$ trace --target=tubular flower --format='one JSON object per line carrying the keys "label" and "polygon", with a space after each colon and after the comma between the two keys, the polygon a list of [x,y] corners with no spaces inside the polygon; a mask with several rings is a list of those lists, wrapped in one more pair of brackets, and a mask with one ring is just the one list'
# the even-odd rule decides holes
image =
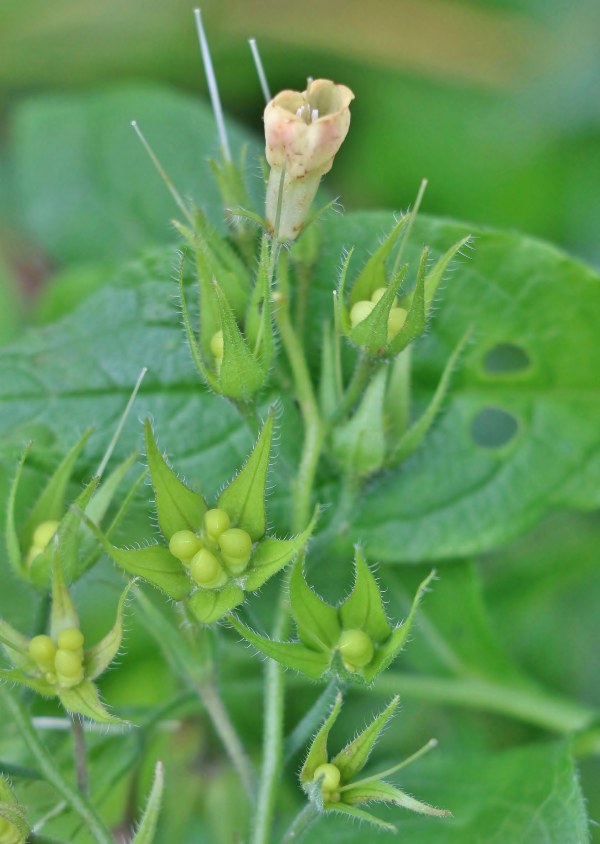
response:
{"label": "tubular flower", "polygon": [[[283,90],[269,102],[264,113],[266,148],[266,157],[271,169],[268,182],[266,201],[266,215],[268,225],[280,241],[294,240],[300,232],[322,177],[331,169],[335,155],[346,137],[350,123],[349,105],[354,98],[353,92],[345,85],[336,85],[331,80],[318,79],[310,82],[306,91]],[[280,201],[279,223],[277,225],[278,209]]]}

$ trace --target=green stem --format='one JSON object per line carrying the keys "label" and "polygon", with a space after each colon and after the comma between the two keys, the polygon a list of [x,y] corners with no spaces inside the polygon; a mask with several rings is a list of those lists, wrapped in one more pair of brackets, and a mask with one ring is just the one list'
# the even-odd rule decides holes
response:
{"label": "green stem", "polygon": [[87,760],[87,755],[84,731],[82,722],[76,715],[71,715],[71,724],[76,775],[78,788],[81,793],[87,794],[89,789],[89,782]]}
{"label": "green stem", "polygon": [[366,355],[362,354],[359,359],[347,389],[335,413],[330,421],[330,426],[343,419],[360,398],[372,375],[374,370],[378,365],[377,361],[371,358]]}
{"label": "green stem", "polygon": [[282,844],[294,844],[299,841],[308,828],[318,819],[319,813],[316,807],[311,803],[307,803],[304,807],[298,814],[286,832],[282,840]]}
{"label": "green stem", "polygon": [[39,767],[44,777],[68,803],[72,809],[80,818],[97,844],[114,844],[113,838],[101,818],[96,809],[87,797],[81,793],[66,780],[49,752],[40,740],[32,725],[29,715],[18,699],[7,688],[2,688],[0,691],[13,720]]}

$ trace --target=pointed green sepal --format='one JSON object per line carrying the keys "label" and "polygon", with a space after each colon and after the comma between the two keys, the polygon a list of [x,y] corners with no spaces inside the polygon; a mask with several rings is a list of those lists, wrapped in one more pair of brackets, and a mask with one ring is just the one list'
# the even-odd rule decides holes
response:
{"label": "pointed green sepal", "polygon": [[339,345],[340,339],[338,334],[327,321],[323,324],[322,337],[321,373],[319,384],[319,403],[323,418],[328,419],[333,417],[342,399],[340,352]]}
{"label": "pointed green sepal", "polygon": [[392,630],[385,613],[380,589],[371,571],[364,558],[360,546],[355,546],[355,581],[353,589],[349,597],[344,601],[339,610],[339,616],[344,629],[356,629],[363,630],[376,645],[388,639]]}
{"label": "pointed green sepal", "polygon": [[438,809],[415,799],[391,784],[376,780],[364,785],[350,786],[344,789],[343,796],[344,802],[354,806],[373,802],[377,802],[396,805],[421,814],[439,817],[447,817],[452,815],[451,811]]}
{"label": "pointed green sepal", "polygon": [[299,643],[291,642],[278,642],[262,636],[244,625],[239,620],[232,616],[229,621],[240,635],[260,652],[287,667],[293,669],[314,679],[320,679],[329,667],[330,660],[326,654],[314,651]]}
{"label": "pointed green sepal", "polygon": [[257,276],[246,315],[245,326],[246,337],[255,359],[259,361],[265,377],[269,370],[275,353],[275,345],[272,315],[270,276],[271,251],[269,247],[270,241],[266,235],[262,237],[259,263]]}
{"label": "pointed green sepal", "polygon": [[117,609],[116,620],[110,631],[94,646],[85,651],[84,668],[85,675],[88,680],[94,680],[106,670],[115,658],[121,645],[123,634],[123,610],[129,591],[136,581],[132,580],[127,585],[121,594]]}
{"label": "pointed green sepal", "polygon": [[31,689],[42,696],[47,697],[52,697],[56,695],[56,687],[48,683],[41,678],[33,677],[19,669],[0,669],[0,681],[8,683],[21,685]]}
{"label": "pointed green sepal", "polygon": [[162,533],[169,541],[175,532],[185,530],[198,531],[202,523],[203,516],[207,509],[207,505],[203,497],[189,488],[176,474],[167,463],[157,446],[150,421],[146,420],[144,427],[147,459],[154,491],[158,521]]}
{"label": "pointed green sepal", "polygon": [[350,301],[352,305],[361,300],[369,300],[374,292],[379,288],[387,286],[386,269],[386,261],[411,218],[411,214],[407,213],[401,217],[378,248],[372,255],[354,283],[350,295]]}
{"label": "pointed green sepal", "polygon": [[431,427],[440,409],[442,403],[447,393],[452,373],[471,335],[471,328],[469,328],[462,337],[450,356],[447,362],[434,394],[424,413],[405,432],[392,449],[387,462],[389,466],[398,465],[414,453],[421,444]]}
{"label": "pointed green sepal", "polygon": [[164,785],[164,770],[162,762],[158,761],[155,767],[153,783],[144,812],[131,844],[153,844],[155,838],[162,800]]}
{"label": "pointed green sepal", "polygon": [[30,442],[25,448],[18,462],[16,470],[10,488],[7,503],[5,527],[6,541],[9,562],[15,574],[20,577],[26,577],[25,568],[25,560],[28,548],[22,550],[15,519],[15,513],[16,497],[20,482],[24,465],[32,445]]}
{"label": "pointed green sepal", "polygon": [[[348,336],[352,343],[365,349],[371,356],[378,357],[384,353],[388,344],[388,336],[389,332],[388,323],[390,312],[396,300],[401,285],[406,275],[408,267],[404,266],[391,280],[389,284],[385,286],[385,292],[374,306],[371,313],[350,329]],[[409,316],[406,319],[408,323]]]}
{"label": "pointed green sepal", "polygon": [[5,621],[0,618],[0,644],[4,649],[10,662],[17,667],[24,667],[29,666],[31,662],[27,654],[28,650],[29,639],[18,631]]}
{"label": "pointed green sepal", "polygon": [[338,692],[333,706],[327,718],[316,734],[313,740],[300,773],[300,779],[303,786],[308,784],[314,781],[315,772],[319,766],[325,764],[329,761],[327,745],[329,734],[335,723],[340,713],[343,701],[342,695]]}
{"label": "pointed green sepal", "polygon": [[202,624],[211,624],[218,621],[229,612],[243,602],[245,597],[243,590],[237,584],[230,584],[219,590],[205,590],[199,589],[189,598],[188,605],[195,618]]}
{"label": "pointed green sepal", "polygon": [[386,456],[386,422],[384,410],[386,390],[387,370],[382,368],[371,380],[357,408],[350,419],[343,424],[335,426],[332,436],[332,450],[336,458],[345,469],[360,478],[366,478],[383,467]]}
{"label": "pointed green sepal", "polygon": [[256,591],[269,579],[280,571],[289,563],[301,554],[311,537],[319,512],[319,507],[316,507],[312,518],[308,526],[303,532],[288,540],[284,540],[268,537],[262,540],[258,545],[253,555],[251,567],[244,583],[244,591]]}
{"label": "pointed green sepal", "polygon": [[253,541],[257,541],[264,536],[266,529],[265,499],[266,483],[274,425],[274,413],[271,409],[254,448],[238,475],[226,486],[219,497],[218,506],[228,513],[232,526],[243,529],[249,534]]}
{"label": "pointed green sepal", "polygon": [[426,246],[422,252],[417,274],[416,283],[412,295],[405,322],[401,328],[389,342],[386,351],[386,357],[394,357],[404,350],[409,344],[423,334],[426,326],[425,291],[425,279],[429,250]]}
{"label": "pointed green sepal", "polygon": [[299,558],[296,562],[290,580],[289,592],[292,614],[297,627],[300,640],[309,647],[324,651],[331,659],[331,653],[337,644],[341,632],[337,610],[321,600],[313,590],[307,584],[303,570],[303,559]]}
{"label": "pointed green sepal", "polygon": [[393,630],[389,638],[376,651],[373,661],[361,671],[363,677],[370,683],[394,661],[406,644],[409,635],[419,606],[428,587],[437,574],[434,569],[419,586],[414,598],[408,615],[404,622]]}
{"label": "pointed green sepal", "polygon": [[[179,275],[179,292],[181,312],[183,320],[184,329],[194,364],[195,364],[202,379],[206,382],[207,386],[215,392],[220,392],[218,379],[215,372],[210,369],[205,363],[201,349],[192,324],[185,294],[183,268],[185,263],[182,258]],[[202,335],[206,340],[206,348],[203,353],[208,357],[210,353],[210,338],[220,329],[218,315],[215,315],[209,327],[204,326]],[[205,319],[205,314],[210,313],[210,309],[201,305],[201,313]],[[216,311],[216,304],[211,306]],[[214,295],[210,301],[214,303]]]}
{"label": "pointed green sepal", "polygon": [[58,689],[58,695],[63,705],[69,712],[77,714],[99,723],[126,725],[128,722],[113,715],[107,711],[100,699],[95,685],[88,681],[84,681],[71,689]]}
{"label": "pointed green sepal", "polygon": [[351,781],[365,766],[373,748],[383,730],[396,711],[400,699],[396,695],[388,705],[357,737],[347,744],[345,748],[332,759],[331,763],[339,769],[344,783]]}
{"label": "pointed green sepal", "polygon": [[8,782],[4,777],[0,777],[0,818],[4,821],[0,838],[1,844],[25,844],[29,840],[30,832],[30,828],[26,820],[26,809],[18,803],[14,794]]}
{"label": "pointed green sepal", "polygon": [[336,303],[338,311],[338,319],[341,329],[345,335],[348,335],[352,327],[351,325],[349,309],[346,304],[346,283],[349,266],[354,250],[354,246],[344,256],[339,273],[337,294],[336,299]]}
{"label": "pointed green sepal", "polygon": [[91,520],[100,525],[110,506],[113,501],[119,487],[129,471],[136,463],[139,456],[137,450],[120,463],[101,483],[95,491],[89,503],[85,508],[85,512]]}
{"label": "pointed green sepal", "polygon": [[390,823],[385,821],[358,807],[349,805],[345,803],[340,802],[338,803],[325,803],[324,808],[328,811],[332,811],[347,815],[362,821],[364,821],[383,830],[393,833],[397,831],[397,827]]}
{"label": "pointed green sepal", "polygon": [[218,389],[220,393],[237,401],[248,401],[264,384],[266,372],[253,354],[237,323],[235,316],[225,295],[217,282],[213,282],[214,289],[218,306],[223,337],[223,355],[218,376]]}
{"label": "pointed green sepal", "polygon": [[79,618],[65,580],[59,547],[59,543],[55,541],[53,547],[52,592],[52,601],[50,619],[50,635],[55,640],[60,632],[69,628],[79,628]]}
{"label": "pointed green sepal", "polygon": [[443,279],[445,273],[454,258],[464,246],[468,245],[471,240],[470,234],[456,243],[438,260],[427,274],[425,280],[425,309],[429,311],[440,283]]}

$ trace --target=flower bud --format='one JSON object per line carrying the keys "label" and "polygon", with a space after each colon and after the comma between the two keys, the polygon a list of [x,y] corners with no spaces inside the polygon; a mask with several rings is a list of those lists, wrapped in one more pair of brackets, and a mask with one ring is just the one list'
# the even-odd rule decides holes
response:
{"label": "flower bud", "polygon": [[336,790],[340,784],[341,776],[340,770],[333,763],[325,763],[318,766],[315,770],[313,779],[316,781],[322,778],[322,788],[323,792],[331,792]]}
{"label": "flower bud", "polygon": [[225,510],[219,508],[215,508],[207,511],[204,516],[204,527],[207,535],[216,542],[223,533],[229,529],[230,525],[230,520],[229,516]]}
{"label": "flower bud", "polygon": [[300,93],[285,89],[267,104],[264,114],[266,146],[266,157],[271,168],[267,190],[266,205],[267,222],[271,230],[275,230],[281,179],[284,178],[279,225],[276,235],[280,241],[294,240],[300,232],[322,177],[331,169],[335,156],[346,136],[350,123],[349,105],[354,98],[353,92],[344,85],[337,85],[329,80],[318,79],[311,82],[306,91]]}
{"label": "flower bud", "polygon": [[223,570],[216,556],[206,549],[202,549],[195,555],[190,564],[190,573],[195,582],[202,587],[208,589],[214,589],[219,588],[227,582],[227,575]]}
{"label": "flower bud", "polygon": [[84,636],[78,628],[68,628],[61,631],[58,635],[57,640],[58,648],[75,652],[79,652],[82,650],[84,642]]}
{"label": "flower bud", "polygon": [[403,308],[397,307],[393,307],[390,311],[388,318],[388,342],[392,340],[399,332],[405,323],[407,316],[407,311]]}
{"label": "flower bud", "polygon": [[53,520],[48,520],[38,525],[33,534],[32,541],[32,545],[42,550],[46,548],[48,544],[55,534],[57,529],[59,526],[59,521]]}
{"label": "flower bud", "polygon": [[54,660],[56,652],[56,648],[54,643],[50,637],[46,635],[38,635],[31,639],[28,646],[28,650],[29,654],[36,664],[44,671],[51,671],[54,667]]}
{"label": "flower bud", "polygon": [[58,681],[60,685],[66,688],[72,688],[84,680],[83,665],[83,654],[66,649],[60,649],[56,651],[55,664],[55,668]]}
{"label": "flower bud", "polygon": [[344,666],[350,671],[354,671],[367,665],[372,661],[374,654],[374,648],[372,640],[364,631],[357,629],[349,629],[342,632],[338,643],[338,647]]}
{"label": "flower bud", "polygon": [[202,548],[202,541],[190,530],[181,530],[175,532],[171,537],[169,544],[169,550],[171,554],[185,564],[189,564],[191,560]]}
{"label": "flower bud", "polygon": [[224,353],[224,339],[222,330],[218,330],[211,338],[210,343],[210,350],[218,364],[222,361]]}
{"label": "flower bud", "polygon": [[246,568],[251,557],[252,549],[252,540],[249,534],[244,530],[237,528],[233,528],[223,532],[219,539],[219,544],[222,558],[225,563],[233,574],[241,574]]}
{"label": "flower bud", "polygon": [[350,312],[350,319],[352,327],[354,327],[368,317],[375,307],[375,303],[372,301],[364,300],[360,300],[354,304]]}

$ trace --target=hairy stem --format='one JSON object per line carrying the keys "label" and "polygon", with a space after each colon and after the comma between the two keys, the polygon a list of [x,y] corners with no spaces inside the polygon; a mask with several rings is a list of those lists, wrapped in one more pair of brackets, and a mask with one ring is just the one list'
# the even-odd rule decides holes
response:
{"label": "hairy stem", "polygon": [[374,372],[378,364],[374,359],[369,357],[365,354],[361,354],[347,389],[339,404],[337,409],[329,423],[333,425],[343,419],[360,398]]}
{"label": "hairy stem", "polygon": [[71,714],[71,727],[73,739],[73,746],[77,785],[79,791],[83,794],[87,794],[89,789],[89,782],[87,760],[87,754],[83,722],[76,716]]}
{"label": "hairy stem", "polygon": [[319,815],[318,811],[312,803],[307,803],[304,807],[298,814],[286,832],[282,840],[282,844],[294,844],[300,840],[308,828],[318,819]]}
{"label": "hairy stem", "polygon": [[86,795],[82,794],[65,779],[52,756],[40,740],[32,725],[30,717],[21,703],[14,694],[5,688],[1,688],[0,692],[15,724],[36,761],[43,776],[67,802],[72,809],[80,818],[88,830],[92,838],[99,844],[114,844],[112,836],[95,808]]}

